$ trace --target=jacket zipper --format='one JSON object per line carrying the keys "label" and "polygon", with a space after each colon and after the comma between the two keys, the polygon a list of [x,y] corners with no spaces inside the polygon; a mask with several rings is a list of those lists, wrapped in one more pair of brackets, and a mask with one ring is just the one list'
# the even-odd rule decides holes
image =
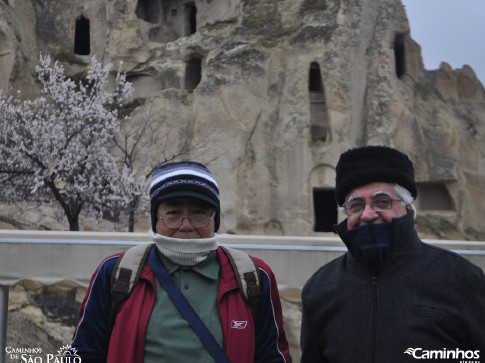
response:
{"label": "jacket zipper", "polygon": [[373,276],[372,280],[373,286],[373,300],[372,321],[372,331],[371,362],[375,363],[376,359],[376,346],[377,324],[377,277]]}

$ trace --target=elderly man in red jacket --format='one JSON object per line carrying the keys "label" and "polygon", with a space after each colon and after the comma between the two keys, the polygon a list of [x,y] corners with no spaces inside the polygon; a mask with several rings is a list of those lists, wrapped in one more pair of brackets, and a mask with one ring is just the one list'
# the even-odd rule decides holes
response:
{"label": "elderly man in red jacket", "polygon": [[[194,162],[179,162],[162,165],[153,173],[150,191],[152,227],[150,234],[155,243],[141,272],[140,278],[133,291],[120,308],[110,334],[111,286],[111,276],[119,255],[106,258],[95,271],[81,309],[81,318],[74,335],[72,346],[84,362],[140,363],[145,362],[202,362],[229,361],[235,363],[264,362],[289,362],[289,349],[283,326],[281,307],[276,281],[271,269],[262,260],[254,259],[258,266],[261,283],[261,297],[257,305],[258,316],[256,320],[252,313],[251,308],[239,291],[236,277],[227,254],[218,244],[217,233],[220,222],[220,206],[218,185],[213,175],[204,165]],[[225,357],[220,360],[208,350],[172,301],[166,290],[159,281],[158,270],[163,266],[205,326]]]}

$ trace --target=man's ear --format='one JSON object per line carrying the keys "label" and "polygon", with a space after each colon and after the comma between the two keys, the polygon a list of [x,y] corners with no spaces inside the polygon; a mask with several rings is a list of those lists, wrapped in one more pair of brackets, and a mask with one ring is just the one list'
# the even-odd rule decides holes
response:
{"label": "man's ear", "polygon": [[411,203],[406,205],[406,209],[407,213],[413,212],[412,211],[412,205]]}

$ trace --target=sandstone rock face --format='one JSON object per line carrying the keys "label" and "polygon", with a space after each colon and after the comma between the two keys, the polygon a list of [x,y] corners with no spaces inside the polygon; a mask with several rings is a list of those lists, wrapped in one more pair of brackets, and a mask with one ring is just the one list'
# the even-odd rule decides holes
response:
{"label": "sandstone rock face", "polygon": [[[223,215],[221,231],[240,234],[315,235],[334,232],[331,225],[344,217],[338,213],[332,196],[336,163],[341,152],[350,147],[367,144],[383,144],[398,147],[407,153],[415,164],[419,184],[418,227],[426,237],[485,239],[484,206],[481,188],[485,180],[485,101],[485,90],[470,67],[454,70],[444,62],[438,70],[424,70],[419,47],[409,36],[409,25],[402,4],[389,0],[357,0],[350,3],[338,0],[197,0],[193,1],[153,0],[62,0],[9,0],[0,3],[0,87],[5,91],[10,86],[32,96],[37,92],[34,76],[39,52],[48,53],[61,61],[72,76],[82,73],[92,56],[115,65],[121,62],[135,88],[134,98],[143,99],[132,113],[133,123],[149,111],[151,117],[169,120],[158,133],[174,133],[169,142],[178,145],[181,135],[189,136],[194,144],[202,134],[207,142],[189,157],[207,163],[220,182]],[[452,227],[444,231],[436,227],[436,220]],[[67,228],[61,224],[49,228]]]}

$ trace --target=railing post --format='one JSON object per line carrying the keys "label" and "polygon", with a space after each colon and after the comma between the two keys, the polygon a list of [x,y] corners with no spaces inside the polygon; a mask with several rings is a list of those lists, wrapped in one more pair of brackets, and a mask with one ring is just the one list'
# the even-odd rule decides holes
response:
{"label": "railing post", "polygon": [[8,312],[9,286],[5,286],[1,285],[0,288],[0,346],[1,350],[0,355],[0,363],[6,363],[6,350],[5,352],[7,341],[7,334]]}

